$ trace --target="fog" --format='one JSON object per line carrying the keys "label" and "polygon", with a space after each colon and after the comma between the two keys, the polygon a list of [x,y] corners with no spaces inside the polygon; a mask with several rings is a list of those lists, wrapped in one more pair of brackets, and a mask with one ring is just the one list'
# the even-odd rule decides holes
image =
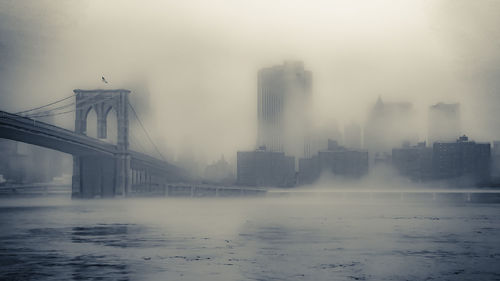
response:
{"label": "fog", "polygon": [[[222,153],[234,164],[237,150],[255,149],[257,128],[257,70],[281,63],[286,60],[300,60],[312,74],[314,121],[317,127],[337,123],[341,132],[344,125],[354,122],[364,124],[369,110],[380,96],[386,101],[412,103],[419,122],[415,129],[419,140],[426,140],[428,107],[438,102],[461,103],[462,131],[478,141],[490,141],[500,138],[498,127],[500,74],[500,3],[495,1],[227,1],[63,1],[2,1],[0,7],[0,109],[12,112],[29,108],[69,95],[76,88],[129,88],[134,91],[131,98],[137,107],[167,158],[174,159],[185,151],[193,152],[196,158],[208,163],[219,158]],[[74,117],[70,115],[56,120],[59,125],[72,128]],[[103,74],[110,83],[105,85],[99,80]]]}

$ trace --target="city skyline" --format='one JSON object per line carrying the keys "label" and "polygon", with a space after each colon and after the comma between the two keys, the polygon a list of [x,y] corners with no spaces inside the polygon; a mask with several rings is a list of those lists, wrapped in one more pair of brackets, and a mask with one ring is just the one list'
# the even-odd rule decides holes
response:
{"label": "city skyline", "polygon": [[[369,4],[367,9],[345,1],[334,1],[327,5],[311,5],[301,0],[284,6],[257,1],[245,7],[220,1],[210,5],[201,1],[187,1],[181,4],[141,5],[132,1],[126,4],[107,1],[98,8],[85,2],[57,4],[40,1],[29,6],[2,4],[2,24],[0,29],[3,57],[1,72],[1,103],[6,111],[19,111],[64,96],[77,87],[86,88],[102,87],[135,89],[134,85],[145,85],[136,92],[140,101],[147,90],[152,133],[164,138],[162,151],[175,159],[184,149],[185,143],[197,143],[194,149],[208,162],[216,160],[222,152],[232,162],[230,156],[241,147],[252,150],[257,136],[257,74],[260,68],[281,64],[286,60],[301,60],[313,74],[314,126],[322,127],[332,119],[336,119],[340,130],[352,121],[361,125],[366,119],[366,113],[378,96],[389,102],[411,102],[419,115],[418,131],[424,141],[428,106],[438,103],[462,103],[462,130],[479,141],[500,139],[496,129],[497,110],[495,62],[499,60],[491,41],[497,28],[495,4],[465,3],[459,4],[451,1],[398,3],[382,0]],[[74,123],[69,119],[58,124],[70,128]],[[121,13],[112,12],[117,5],[123,8]],[[268,11],[251,16],[248,11]],[[101,83],[101,76],[105,76],[109,84]]]}
{"label": "city skyline", "polygon": [[500,267],[500,0],[99,0],[0,0],[0,281],[35,280],[316,281],[347,280],[499,280]]}

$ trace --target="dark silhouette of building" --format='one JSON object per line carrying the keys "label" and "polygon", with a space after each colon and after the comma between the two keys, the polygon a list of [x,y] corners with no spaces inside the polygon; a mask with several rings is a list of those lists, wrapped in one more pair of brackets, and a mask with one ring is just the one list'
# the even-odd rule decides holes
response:
{"label": "dark silhouette of building", "polygon": [[285,62],[285,64],[262,69],[258,73],[258,146],[265,146],[269,151],[278,152],[284,152],[288,155],[295,155],[301,157],[309,153],[307,144],[309,112],[309,106],[311,95],[312,76],[310,71],[305,70],[302,62]]}
{"label": "dark silhouette of building", "polygon": [[282,152],[267,151],[265,147],[261,147],[254,151],[241,151],[237,152],[237,184],[247,186],[264,186],[287,187],[295,185],[295,157],[287,156]]}
{"label": "dark silhouette of building", "polygon": [[304,158],[299,160],[299,184],[307,184],[312,183],[319,178],[322,172],[327,171],[336,176],[353,179],[362,177],[364,175],[368,173],[368,152],[365,151],[351,150],[339,145],[337,141],[332,140],[328,140],[328,150],[319,151],[318,154],[310,158]]}
{"label": "dark silhouette of building", "polygon": [[392,150],[392,163],[394,167],[401,175],[409,178],[414,181],[420,182],[432,179],[432,160],[433,148],[427,147],[425,142],[421,142],[414,146],[410,146],[409,143],[405,143],[401,148],[396,148]]}
{"label": "dark silhouette of building", "polygon": [[435,179],[451,179],[455,178],[463,180],[463,184],[472,183],[484,183],[489,181],[490,175],[491,148],[489,143],[477,143],[473,141],[469,141],[467,136],[463,135],[454,142],[435,142],[433,145],[433,174]]}
{"label": "dark silhouette of building", "polygon": [[493,143],[492,156],[492,170],[491,172],[492,176],[495,180],[495,182],[500,182],[500,141],[494,141]]}
{"label": "dark silhouette of building", "polygon": [[443,142],[451,142],[455,140],[456,136],[460,136],[460,104],[458,103],[450,104],[442,103],[438,103],[429,107],[429,111],[428,128],[428,141],[431,146],[436,141]]}

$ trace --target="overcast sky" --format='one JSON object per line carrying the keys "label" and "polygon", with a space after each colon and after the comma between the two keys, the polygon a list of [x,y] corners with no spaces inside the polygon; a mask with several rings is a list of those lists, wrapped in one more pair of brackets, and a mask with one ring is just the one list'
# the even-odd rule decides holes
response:
{"label": "overcast sky", "polygon": [[[489,141],[500,137],[500,1],[400,1],[341,1],[214,0],[186,1],[12,1],[0,0],[0,110],[14,111],[42,104],[71,94],[73,88],[119,88],[140,85],[144,91],[132,94],[147,100],[150,105],[148,125],[156,135],[161,135],[170,151],[180,151],[188,145],[210,161],[224,153],[230,159],[234,158],[236,149],[251,149],[255,146],[256,128],[257,72],[259,68],[281,63],[285,60],[302,60],[308,70],[313,71],[313,92],[317,124],[330,124],[334,119],[341,125],[353,121],[363,123],[368,108],[379,96],[388,101],[408,101],[414,104],[422,119],[422,126],[416,129],[424,140],[427,106],[437,102],[462,102],[464,123],[463,130],[474,139]],[[105,75],[111,84],[105,85],[100,82],[101,75]],[[64,122],[71,125],[73,116],[68,116]]]}

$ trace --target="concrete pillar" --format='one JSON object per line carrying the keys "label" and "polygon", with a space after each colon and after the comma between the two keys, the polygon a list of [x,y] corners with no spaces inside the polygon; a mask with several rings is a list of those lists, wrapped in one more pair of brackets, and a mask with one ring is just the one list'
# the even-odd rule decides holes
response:
{"label": "concrete pillar", "polygon": [[117,103],[119,108],[116,108],[117,113],[118,129],[117,143],[118,149],[124,151],[128,150],[129,144],[129,133],[128,135],[129,130],[128,109],[129,105],[128,104],[128,97],[129,91],[125,92],[120,92]]}
{"label": "concrete pillar", "polygon": [[71,195],[72,199],[81,198],[81,184],[80,179],[81,181],[80,168],[80,161],[79,156],[73,156],[73,166],[72,185],[72,193]]}
{"label": "concrete pillar", "polygon": [[107,120],[105,115],[101,113],[101,114],[98,115],[97,124],[98,122],[97,127],[98,133],[97,137],[101,139],[106,139],[107,137]]}
{"label": "concrete pillar", "polygon": [[131,190],[132,184],[132,171],[130,167],[130,162],[131,158],[129,154],[118,154],[115,159],[116,164],[115,181],[115,196],[122,196],[124,197],[131,193],[132,189]]}

